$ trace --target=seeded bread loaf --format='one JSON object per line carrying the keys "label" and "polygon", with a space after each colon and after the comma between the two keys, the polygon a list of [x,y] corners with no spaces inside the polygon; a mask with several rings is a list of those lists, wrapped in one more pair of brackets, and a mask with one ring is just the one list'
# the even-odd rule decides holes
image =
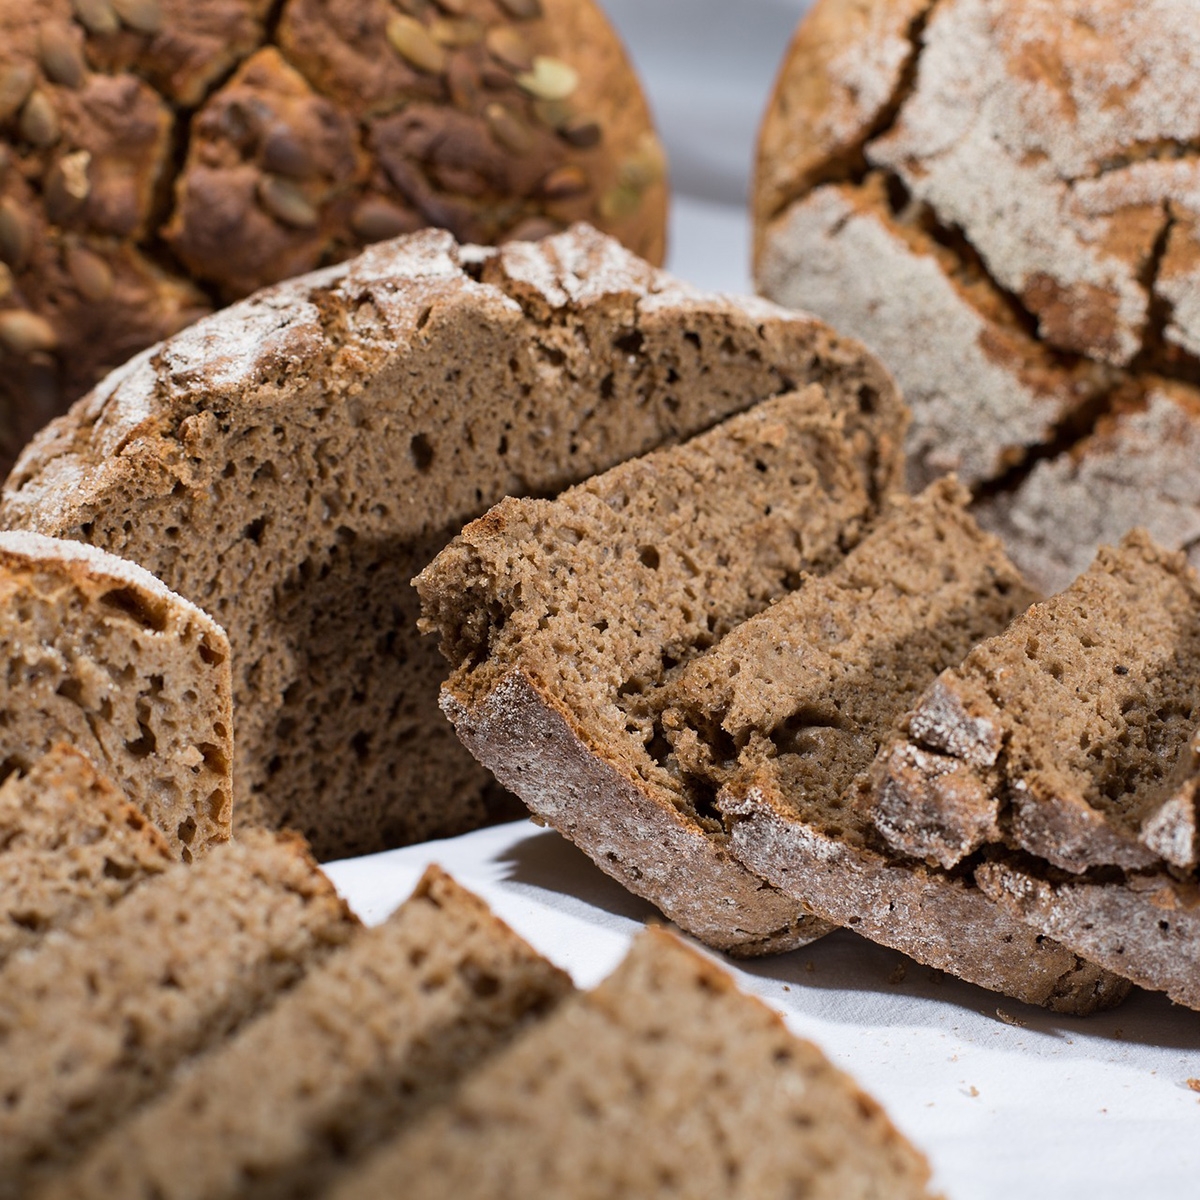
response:
{"label": "seeded bread loaf", "polygon": [[162,1087],[179,1061],[217,1043],[273,1002],[275,996],[350,937],[359,926],[297,838],[251,831],[188,868],[178,865],[68,929],[51,933],[35,949],[17,953],[0,971],[0,1086],[7,1102],[0,1108],[0,1196],[22,1196],[42,1173],[77,1156],[95,1134]]}
{"label": "seeded bread loaf", "polygon": [[727,824],[730,850],[740,861],[813,913],[978,984],[1060,1011],[1087,1012],[1120,1000],[1128,986],[993,906],[964,873],[934,870],[890,850],[872,830],[864,800],[866,776],[880,744],[938,671],[987,635],[998,632],[1033,598],[995,540],[981,533],[964,509],[968,495],[952,481],[941,481],[913,501],[900,501],[827,577],[808,579],[770,608],[734,629],[713,649],[688,664],[665,686],[661,724],[680,783],[690,794],[707,793]]}
{"label": "seeded bread loaf", "polygon": [[894,477],[901,417],[894,386],[874,361],[818,323],[759,302],[724,300],[685,289],[585,226],[537,245],[516,242],[497,252],[458,247],[447,234],[427,232],[370,250],[353,263],[277,287],[206,320],[126,367],[33,442],[5,489],[0,521],[99,545],[141,562],[209,611],[231,632],[239,722],[235,775],[239,820],[295,825],[312,834],[318,855],[332,857],[469,829],[494,812],[495,787],[457,742],[435,705],[442,669],[435,644],[415,636],[416,598],[407,583],[465,522],[507,493],[552,492],[660,443],[689,435],[762,398],[819,382],[855,428],[878,429],[879,468],[870,485],[882,490]]}
{"label": "seeded bread loaf", "polygon": [[314,969],[261,1018],[223,1044],[191,1062],[159,1097],[102,1137],[78,1164],[56,1177],[40,1198],[153,1197],[164,1200],[308,1196],[318,1194],[346,1165],[449,1093],[453,1086],[532,1023],[541,1020],[571,989],[570,982],[440,870],[430,867],[412,897],[382,925],[358,934],[349,945]]}
{"label": "seeded bread loaf", "polygon": [[615,973],[592,992],[567,999],[556,1011],[472,1075],[447,1103],[352,1174],[331,1194],[341,1200],[394,1196],[508,1200],[534,1196],[602,1197],[671,1195],[756,1200],[777,1198],[927,1197],[928,1166],[877,1106],[813,1046],[790,1035],[779,1016],[735,989],[730,977],[662,930],[644,932]]}
{"label": "seeded bread loaf", "polygon": [[450,228],[461,238],[488,242],[558,230],[588,218],[654,261],[662,260],[666,199],[663,157],[635,76],[617,39],[593,0],[459,0],[436,7],[425,0],[285,0],[37,0],[0,2],[0,470],[35,430],[124,360],[218,305],[284,278],[349,256],[366,244],[432,224]]}
{"label": "seeded bread loaf", "polygon": [[1093,566],[1064,593],[1035,606],[936,680],[906,718],[903,737],[882,752],[875,770],[874,825],[894,848],[946,866],[967,864],[985,891],[1043,931],[1113,971],[1200,1008],[1200,925],[1196,913],[1196,801],[1200,780],[1196,735],[1200,716],[1200,582],[1179,553],[1167,553],[1140,531],[1129,535],[1118,549],[1102,549]]}
{"label": "seeded bread loaf", "polygon": [[230,836],[233,756],[230,652],[226,635],[211,618],[138,566],[95,548],[25,532],[0,533],[0,655],[7,664],[5,685],[0,689],[0,761],[7,770],[25,767],[60,739],[86,752],[165,835],[173,853],[189,861]]}
{"label": "seeded bread loaf", "polygon": [[827,571],[879,512],[882,492],[898,472],[899,414],[865,413],[815,385],[759,405],[685,444],[627,462],[560,495],[555,501],[507,499],[471,525],[417,578],[427,629],[438,631],[453,672],[443,691],[443,707],[471,752],[543,819],[584,849],[600,867],[710,945],[747,955],[798,945],[825,929],[733,860],[704,797],[684,788],[668,760],[658,720],[664,681],[740,621],[777,599],[808,570]]}
{"label": "seeded bread loaf", "polygon": [[1046,592],[1064,588],[1102,542],[1115,542],[1136,522],[1171,547],[1200,545],[1200,475],[1184,466],[1200,437],[1200,304],[1196,300],[1199,198],[1195,115],[1180,98],[1200,65],[1192,6],[1184,0],[1155,0],[1132,8],[1120,0],[818,0],[797,30],[761,126],[755,194],[756,278],[764,295],[823,317],[881,354],[913,409],[911,478],[918,483],[951,469],[988,498],[988,525],[1002,533],[1014,562]]}
{"label": "seeded bread loaf", "polygon": [[14,771],[0,786],[0,968],[15,951],[33,946],[50,931],[71,923],[96,907],[109,906],[141,882],[162,874],[175,858],[163,837],[84,755],[62,744],[56,744],[23,772]]}

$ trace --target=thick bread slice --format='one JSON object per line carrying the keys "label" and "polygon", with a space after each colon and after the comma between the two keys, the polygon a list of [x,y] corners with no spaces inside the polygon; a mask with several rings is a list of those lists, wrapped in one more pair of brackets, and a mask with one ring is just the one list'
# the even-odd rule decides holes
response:
{"label": "thick bread slice", "polygon": [[1198,859],[1197,796],[1200,791],[1200,581],[1179,552],[1169,554],[1137,530],[1116,549],[1102,548],[1093,566],[1063,593],[1035,606],[936,680],[906,719],[901,737],[882,751],[875,769],[874,825],[894,848],[949,866],[984,852],[989,860],[975,871],[981,886],[1034,927],[1142,985],[1169,991],[1175,999],[1200,1008],[1200,924],[1195,919]]}
{"label": "thick bread slice", "polygon": [[86,752],[165,835],[173,853],[189,861],[230,836],[233,746],[230,648],[224,632],[209,616],[133,563],[92,547],[25,532],[0,533],[0,658],[5,664],[5,681],[0,690],[0,763],[20,769],[61,739]]}
{"label": "thick bread slice", "polygon": [[252,831],[187,868],[179,865],[66,931],[51,932],[37,948],[14,955],[0,973],[0,1168],[0,1196],[21,1196],[42,1173],[75,1157],[99,1131],[161,1088],[178,1062],[218,1042],[273,1002],[275,996],[357,931],[359,926],[296,836]]}
{"label": "thick bread slice", "polygon": [[78,1164],[54,1179],[41,1198],[153,1197],[157,1200],[216,1200],[220,1197],[258,1198],[317,1194],[351,1160],[447,1095],[457,1082],[572,991],[570,981],[492,915],[485,904],[431,866],[412,895],[384,924],[361,933],[349,946],[312,971],[268,1013],[227,1042],[189,1064],[160,1097],[101,1138]]}
{"label": "thick bread slice", "polygon": [[142,881],[162,874],[175,860],[164,838],[83,754],[62,744],[56,744],[24,773],[12,773],[0,787],[0,967],[17,950],[33,946],[51,930],[68,924],[94,908],[111,905]]}
{"label": "thick bread slice", "polygon": [[879,455],[892,453],[890,430],[875,438],[815,384],[807,390],[765,402],[686,444],[631,461],[549,500],[507,500],[467,528],[417,579],[428,629],[440,631],[444,653],[455,668],[442,703],[471,752],[539,816],[577,843],[605,870],[710,945],[748,955],[794,946],[825,930],[730,858],[722,828],[664,761],[659,719],[661,686],[674,670],[796,584],[804,570],[829,570],[880,508],[873,477]]}
{"label": "thick bread slice", "polygon": [[927,1197],[928,1164],[893,1127],[884,1112],[811,1044],[792,1037],[778,1015],[737,990],[728,975],[665,932],[651,929],[638,939],[618,971],[593,991],[573,998],[469,1078],[447,1104],[371,1159],[332,1194],[339,1200],[371,1200],[386,1197],[516,1200],[537,1196],[594,1200],[665,1195],[757,1200]]}
{"label": "thick bread slice", "polygon": [[982,534],[966,512],[967,493],[953,481],[940,481],[915,500],[901,500],[828,577],[806,579],[801,587],[734,630],[713,649],[686,666],[666,685],[662,726],[681,780],[695,792],[708,791],[729,825],[731,851],[746,865],[817,915],[908,953],[920,961],[1022,999],[1067,1011],[1086,1011],[1122,996],[1128,988],[996,908],[966,878],[926,868],[892,852],[873,834],[864,801],[865,777],[880,744],[935,674],[981,638],[1001,630],[1033,598],[993,537]]}
{"label": "thick bread slice", "polygon": [[656,445],[691,435],[759,400],[818,381],[848,424],[880,448],[872,488],[894,485],[904,418],[895,387],[875,360],[819,323],[758,301],[725,299],[688,290],[583,226],[539,244],[513,243],[497,251],[458,246],[448,234],[430,231],[371,249],[355,261],[265,291],[186,330],[118,371],[32,443],[7,483],[0,522],[93,543],[139,561],[212,613],[231,632],[239,719],[236,771],[239,819],[297,826],[326,858],[464,830],[495,814],[496,789],[435,710],[442,671],[435,646],[415,636],[416,598],[407,584],[463,524],[508,493],[551,493]]}

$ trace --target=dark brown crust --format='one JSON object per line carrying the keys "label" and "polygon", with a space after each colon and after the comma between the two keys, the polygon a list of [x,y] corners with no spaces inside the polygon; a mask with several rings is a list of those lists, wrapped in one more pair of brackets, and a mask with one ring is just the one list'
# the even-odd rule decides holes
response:
{"label": "dark brown crust", "polygon": [[1003,862],[988,863],[976,869],[976,880],[990,900],[1039,931],[1104,967],[1144,987],[1165,992],[1173,1001],[1200,1011],[1200,896],[1194,883],[1185,884],[1163,877],[1133,877],[1121,883],[1048,882]]}
{"label": "dark brown crust", "polygon": [[966,882],[915,863],[893,863],[870,850],[830,836],[798,819],[767,790],[752,786],[740,795],[727,795],[718,802],[732,822],[731,849],[748,866],[819,915],[963,979],[1054,1011],[1083,1015],[1116,1005],[1128,993],[1128,985],[1015,919]]}
{"label": "dark brown crust", "polygon": [[585,740],[569,713],[521,670],[510,671],[475,706],[468,708],[448,689],[443,690],[442,706],[470,751],[525,801],[531,811],[585,851],[600,868],[708,944],[743,957],[777,952],[803,945],[832,928],[751,874],[689,817],[657,798]]}

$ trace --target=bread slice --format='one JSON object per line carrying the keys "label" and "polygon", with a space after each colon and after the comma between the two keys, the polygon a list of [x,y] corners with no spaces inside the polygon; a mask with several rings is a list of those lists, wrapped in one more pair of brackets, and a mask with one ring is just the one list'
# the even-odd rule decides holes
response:
{"label": "bread slice", "polygon": [[818,915],[976,983],[1064,1011],[1085,1011],[1120,998],[1128,988],[992,905],[964,874],[929,869],[891,851],[873,832],[864,799],[865,779],[880,744],[938,671],[967,651],[978,639],[999,631],[1033,599],[995,539],[981,533],[966,511],[966,490],[944,479],[913,500],[900,500],[838,568],[823,578],[811,578],[770,608],[739,626],[713,649],[686,666],[666,685],[662,723],[681,782],[693,792],[707,791],[728,824],[730,850],[741,862]]}
{"label": "bread slice", "polygon": [[778,1015],[736,989],[729,976],[664,931],[642,933],[618,970],[592,992],[573,997],[469,1078],[446,1105],[370,1159],[331,1194],[339,1200],[387,1197],[514,1200],[534,1196],[606,1197],[671,1195],[756,1200],[802,1196],[816,1200],[876,1197],[926,1197],[929,1168],[923,1157],[897,1132],[879,1106],[829,1063],[816,1047],[791,1035]]}
{"label": "bread slice", "polygon": [[0,967],[18,950],[33,946],[52,930],[68,924],[97,907],[108,907],[144,880],[161,875],[175,859],[163,837],[82,754],[60,743],[32,763],[27,772],[13,772],[0,786]]}
{"label": "bread slice", "polygon": [[1197,854],[1196,801],[1200,780],[1196,733],[1200,717],[1200,581],[1179,552],[1166,552],[1137,530],[1117,548],[1101,549],[1092,567],[1064,592],[1034,607],[937,679],[907,717],[902,738],[883,752],[876,770],[875,825],[893,847],[944,865],[973,864],[980,886],[1043,932],[1142,985],[1169,991],[1174,999],[1200,1008],[1200,923],[1196,918]]}
{"label": "bread slice", "polygon": [[162,1087],[178,1062],[215,1044],[273,1002],[277,994],[351,937],[359,925],[314,863],[299,837],[252,831],[187,868],[180,865],[133,890],[123,900],[45,938],[35,949],[18,953],[0,971],[0,1159],[0,1196],[23,1196],[42,1173],[76,1156],[96,1133]]}
{"label": "bread slice", "polygon": [[31,444],[5,487],[0,523],[88,542],[138,561],[210,612],[231,633],[239,720],[235,777],[239,819],[301,828],[324,858],[470,829],[504,808],[487,773],[470,759],[436,709],[442,670],[435,645],[416,636],[417,603],[408,581],[469,520],[508,493],[551,493],[656,445],[689,436],[764,398],[819,382],[848,423],[880,445],[873,488],[895,483],[904,416],[894,385],[872,357],[819,323],[758,301],[724,299],[686,289],[585,226],[538,244],[513,243],[497,251],[458,246],[446,232],[429,231],[370,249],[355,261],[268,290],[193,326],[115,373]]}
{"label": "bread slice", "polygon": [[540,817],[575,842],[607,872],[710,945],[748,955],[794,946],[825,930],[729,857],[723,827],[671,769],[658,720],[662,682],[742,620],[779,597],[807,570],[828,570],[877,513],[881,499],[872,479],[879,456],[893,452],[887,436],[873,437],[822,388],[815,386],[765,402],[685,444],[619,466],[550,500],[506,500],[471,525],[417,578],[428,630],[437,630],[454,671],[443,692],[443,706],[469,750]]}
{"label": "bread slice", "polygon": [[163,1095],[102,1137],[79,1163],[53,1180],[42,1199],[127,1196],[242,1198],[318,1193],[343,1165],[448,1094],[458,1081],[534,1021],[542,1019],[571,989],[571,982],[494,917],[484,904],[435,867],[429,868],[414,893],[386,922],[357,936],[351,944],[311,972],[268,1013],[228,1041],[189,1064]]}
{"label": "bread slice", "polygon": [[6,769],[25,768],[60,739],[86,752],[165,835],[173,853],[189,861],[230,836],[233,750],[230,651],[225,633],[211,618],[135,564],[89,546],[25,532],[0,532],[0,660],[6,664],[0,695],[0,762]]}

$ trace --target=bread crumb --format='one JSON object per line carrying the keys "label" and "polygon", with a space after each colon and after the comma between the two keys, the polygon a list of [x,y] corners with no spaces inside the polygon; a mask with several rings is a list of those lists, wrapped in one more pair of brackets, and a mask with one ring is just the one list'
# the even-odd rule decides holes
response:
{"label": "bread crumb", "polygon": [[907,966],[905,962],[901,961],[894,968],[889,977],[888,982],[892,985],[898,985],[905,980],[907,973]]}
{"label": "bread crumb", "polygon": [[995,1011],[998,1018],[1004,1023],[1014,1027],[1024,1028],[1026,1023],[1013,1016],[1002,1009],[998,1008]]}
{"label": "bread crumb", "polygon": [[1193,1077],[1189,1077],[1185,1082],[1187,1087],[1194,1092],[1200,1092],[1200,1079]]}
{"label": "bread crumb", "polygon": [[971,1085],[963,1090],[963,1094],[974,1099],[980,1095],[978,1088],[975,1085]]}
{"label": "bread crumb", "polygon": [[815,965],[813,961],[809,960],[805,965],[805,970],[808,972],[815,972]]}

